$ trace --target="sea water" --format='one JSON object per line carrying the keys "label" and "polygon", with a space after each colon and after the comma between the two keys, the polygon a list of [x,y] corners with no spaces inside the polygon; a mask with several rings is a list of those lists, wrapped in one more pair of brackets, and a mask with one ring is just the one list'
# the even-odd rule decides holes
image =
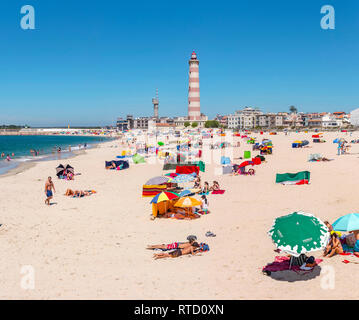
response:
{"label": "sea water", "polygon": [[[0,156],[3,152],[5,156],[2,158],[0,157],[0,174],[4,174],[11,169],[15,168],[19,163],[27,161],[50,160],[57,159],[60,157],[63,159],[73,156],[72,152],[84,148],[84,144],[87,144],[87,148],[91,148],[95,144],[110,140],[110,138],[100,136],[79,136],[37,135],[28,135],[24,136],[16,135],[7,135],[1,136],[0,134]],[[40,151],[38,156],[31,155],[30,149]],[[57,148],[61,147],[61,154],[57,153]],[[11,161],[6,160],[7,155],[10,155]],[[69,148],[71,145],[71,152],[69,152]]]}

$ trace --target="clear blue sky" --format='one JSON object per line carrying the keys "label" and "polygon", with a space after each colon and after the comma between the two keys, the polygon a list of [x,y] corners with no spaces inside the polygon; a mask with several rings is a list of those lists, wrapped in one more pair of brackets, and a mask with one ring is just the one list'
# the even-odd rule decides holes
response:
{"label": "clear blue sky", "polygon": [[[151,100],[158,87],[160,99],[160,115],[178,116],[187,114],[188,60],[193,49],[197,51],[200,62],[201,111],[211,117],[217,113],[228,114],[244,106],[258,107],[264,111],[287,111],[290,105],[295,105],[299,111],[348,111],[359,106],[359,0],[284,0],[186,1],[152,0],[139,1],[103,0],[1,0],[0,8],[0,124],[59,125],[96,125],[113,124],[118,116],[132,115],[153,115]],[[35,7],[36,30],[21,30],[20,25],[20,7],[27,4]],[[336,30],[322,30],[320,7],[327,4],[333,5],[336,13]]]}

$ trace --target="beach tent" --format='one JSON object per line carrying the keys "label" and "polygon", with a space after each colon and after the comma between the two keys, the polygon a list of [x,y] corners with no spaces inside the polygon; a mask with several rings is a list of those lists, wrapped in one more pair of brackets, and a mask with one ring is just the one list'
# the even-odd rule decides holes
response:
{"label": "beach tent", "polygon": [[308,171],[300,171],[302,172],[292,173],[276,174],[276,183],[279,183],[287,185],[291,184],[292,185],[296,185],[309,184],[310,178],[310,172]]}
{"label": "beach tent", "polygon": [[136,153],[132,158],[132,159],[135,164],[144,163],[146,162],[143,156],[140,155]]}
{"label": "beach tent", "polygon": [[156,203],[152,203],[152,215],[155,217],[159,216],[157,215],[162,215],[168,212],[169,211],[174,211],[174,202],[177,201],[177,197],[176,199],[163,201]]}

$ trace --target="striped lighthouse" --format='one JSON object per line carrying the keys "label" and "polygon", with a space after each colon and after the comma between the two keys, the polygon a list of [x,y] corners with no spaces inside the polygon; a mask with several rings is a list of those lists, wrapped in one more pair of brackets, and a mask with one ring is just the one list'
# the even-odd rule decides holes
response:
{"label": "striped lighthouse", "polygon": [[188,104],[188,120],[201,120],[200,103],[200,99],[199,76],[199,61],[194,50],[189,61],[189,81]]}

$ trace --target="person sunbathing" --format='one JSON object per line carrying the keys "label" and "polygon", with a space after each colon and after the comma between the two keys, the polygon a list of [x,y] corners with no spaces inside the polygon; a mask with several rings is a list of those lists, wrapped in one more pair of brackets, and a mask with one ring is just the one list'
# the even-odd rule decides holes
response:
{"label": "person sunbathing", "polygon": [[184,255],[190,255],[188,254],[194,255],[199,252],[199,248],[200,248],[199,244],[196,241],[186,248],[182,249],[179,248],[169,253],[157,253],[153,255],[153,258],[157,260],[158,259],[172,257],[170,258],[175,258]]}
{"label": "person sunbathing", "polygon": [[86,191],[77,190],[73,191],[72,189],[67,189],[65,195],[65,196],[80,197],[89,196],[94,193],[97,193],[93,190],[84,190]]}
{"label": "person sunbathing", "polygon": [[323,256],[325,257],[327,256],[328,258],[334,256],[332,255],[343,253],[343,249],[340,241],[338,237],[338,234],[334,232],[334,233],[331,234],[331,238],[324,252]]}
{"label": "person sunbathing", "polygon": [[174,242],[170,244],[152,245],[148,245],[146,249],[152,250],[155,249],[169,250],[178,249],[184,249],[189,247],[194,243],[196,239],[194,238],[190,238],[188,242]]}
{"label": "person sunbathing", "polygon": [[218,182],[217,181],[213,181],[213,186],[209,189],[212,191],[220,190],[220,187]]}
{"label": "person sunbathing", "polygon": [[112,160],[111,164],[105,167],[107,169],[115,169],[118,167],[116,165]]}

